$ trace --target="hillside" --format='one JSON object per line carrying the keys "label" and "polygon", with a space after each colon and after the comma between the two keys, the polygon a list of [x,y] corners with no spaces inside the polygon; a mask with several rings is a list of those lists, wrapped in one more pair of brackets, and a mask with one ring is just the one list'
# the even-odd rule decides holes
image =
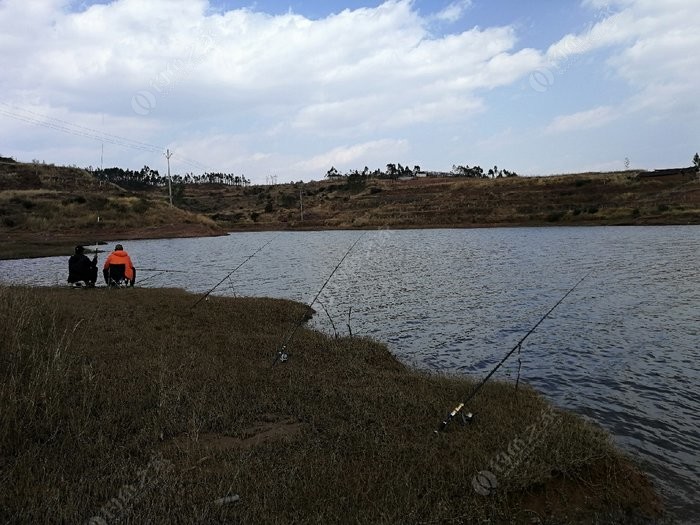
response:
{"label": "hillside", "polygon": [[185,209],[205,214],[229,229],[263,228],[268,229],[291,228],[360,228],[461,227],[529,225],[700,224],[700,178],[694,173],[680,173],[655,176],[654,172],[623,172],[619,173],[592,173],[531,178],[523,177],[488,179],[456,178],[421,178],[409,180],[353,179],[243,188],[202,185],[186,186],[180,205]]}
{"label": "hillside", "polygon": [[59,167],[51,165],[16,163],[4,158],[0,166],[0,257],[64,254],[72,252],[71,246],[77,243],[93,244],[97,241],[119,238],[124,239],[195,236],[223,234],[223,230],[211,219],[186,210],[169,207],[166,196],[150,192],[137,192],[127,191],[113,184],[99,181],[87,171],[71,167]]}
{"label": "hillside", "polygon": [[467,227],[499,226],[700,224],[700,178],[694,170],[662,170],[655,172],[588,173],[542,177],[474,178],[452,177],[397,180],[357,177],[270,186],[240,186],[220,184],[197,184],[175,185],[175,207],[169,207],[167,189],[161,186],[144,186],[139,190],[127,190],[115,184],[99,180],[87,171],[70,167],[10,162],[6,158],[0,165],[0,258],[70,253],[70,245],[103,240],[214,235],[234,230],[291,229]]}

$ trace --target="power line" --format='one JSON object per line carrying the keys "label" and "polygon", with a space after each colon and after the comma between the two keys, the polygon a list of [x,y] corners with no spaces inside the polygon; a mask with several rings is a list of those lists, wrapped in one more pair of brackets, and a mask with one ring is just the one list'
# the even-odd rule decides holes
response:
{"label": "power line", "polygon": [[158,152],[161,150],[154,146],[140,145],[125,138],[110,137],[109,135],[103,135],[99,133],[91,133],[85,130],[81,130],[78,126],[70,127],[59,122],[53,122],[26,115],[23,115],[6,110],[0,106],[0,114],[28,123],[45,127],[58,131],[80,137],[88,138],[134,149],[150,152]]}
{"label": "power line", "polygon": [[[3,102],[0,102],[0,104],[16,111],[20,111],[34,116],[47,121],[51,121],[67,127],[75,128],[91,134],[96,137],[105,138],[109,137],[118,140],[134,144],[136,146],[157,151],[162,150],[158,146],[143,142],[137,141],[91,128],[54,117],[52,117],[24,108],[19,108]],[[104,121],[104,114],[101,119]]]}
{"label": "power line", "polygon": [[[34,125],[42,126],[53,130],[79,137],[86,138],[123,147],[151,153],[161,153],[165,148],[155,145],[130,139],[117,135],[104,132],[57,118],[45,115],[26,109],[16,107],[4,102],[0,102],[0,114],[10,118]],[[173,155],[180,163],[199,170],[211,172],[215,170],[199,162],[187,158],[181,155]]]}

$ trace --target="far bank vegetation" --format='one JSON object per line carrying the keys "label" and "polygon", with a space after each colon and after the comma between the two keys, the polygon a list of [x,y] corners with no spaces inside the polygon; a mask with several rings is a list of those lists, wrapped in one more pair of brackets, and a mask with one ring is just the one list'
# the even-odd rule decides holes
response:
{"label": "far bank vegetation", "polygon": [[383,169],[364,168],[341,173],[332,166],[320,181],[277,184],[275,175],[266,177],[266,184],[253,184],[246,175],[229,173],[175,174],[171,180],[147,166],[138,170],[61,167],[39,163],[20,163],[4,156],[0,166],[0,236],[19,240],[50,233],[72,239],[117,236],[124,238],[214,234],[232,230],[290,229],[468,227],[505,226],[700,224],[700,180],[696,167],[651,171],[629,170],[617,172],[524,177],[497,166],[485,169],[478,166],[456,165],[448,172],[428,171],[417,165],[390,163]]}

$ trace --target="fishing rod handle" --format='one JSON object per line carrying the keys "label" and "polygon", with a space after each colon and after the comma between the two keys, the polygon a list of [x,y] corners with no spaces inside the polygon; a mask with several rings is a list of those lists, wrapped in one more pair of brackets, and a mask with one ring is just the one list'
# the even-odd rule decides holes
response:
{"label": "fishing rod handle", "polygon": [[437,430],[434,432],[438,433],[445,430],[449,423],[461,410],[464,406],[464,403],[460,403],[441,423]]}

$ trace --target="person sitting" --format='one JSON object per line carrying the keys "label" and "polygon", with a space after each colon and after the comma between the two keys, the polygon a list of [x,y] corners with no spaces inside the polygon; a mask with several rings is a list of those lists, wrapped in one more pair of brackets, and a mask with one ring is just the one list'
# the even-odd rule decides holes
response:
{"label": "person sitting", "polygon": [[75,247],[75,253],[69,259],[68,265],[69,269],[68,283],[80,286],[79,283],[84,282],[87,287],[94,287],[97,279],[97,254],[91,260],[85,255],[83,246],[79,245]]}
{"label": "person sitting", "polygon": [[104,263],[103,272],[104,279],[108,286],[122,286],[126,284],[133,287],[136,277],[136,270],[132,262],[130,257],[121,244],[117,244],[114,251],[110,253]]}

